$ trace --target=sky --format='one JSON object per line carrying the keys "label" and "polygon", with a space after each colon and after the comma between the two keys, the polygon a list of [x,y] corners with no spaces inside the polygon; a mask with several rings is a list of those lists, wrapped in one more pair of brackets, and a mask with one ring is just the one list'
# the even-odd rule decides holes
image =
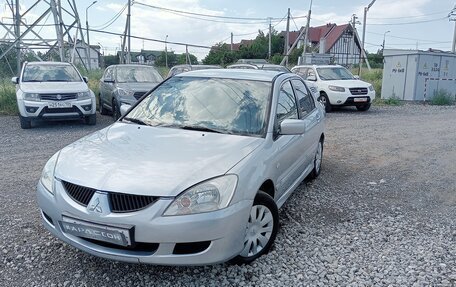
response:
{"label": "sky", "polygon": [[[210,47],[218,42],[230,42],[230,33],[233,33],[235,43],[243,39],[254,39],[259,30],[263,30],[267,33],[269,16],[276,31],[286,30],[286,20],[287,8],[291,9],[290,31],[306,25],[306,18],[311,0],[289,0],[285,1],[257,0],[138,0],[133,2],[131,10],[131,35],[155,40],[168,41],[166,49],[181,53],[185,51],[185,46],[169,43],[176,42]],[[373,53],[380,49],[384,38],[386,48],[417,49],[426,50],[430,48],[445,50],[451,50],[455,24],[448,19],[448,15],[456,5],[456,0],[377,0],[369,10],[366,23],[366,50]],[[361,37],[364,8],[373,0],[313,0],[310,26],[316,26],[332,23],[340,25],[348,23],[355,13],[358,18],[357,30]],[[127,10],[116,17],[128,0],[99,0],[88,9],[88,20],[90,28],[115,33],[124,33]],[[90,32],[90,44],[100,44],[105,55],[114,54],[120,49],[121,39],[120,35],[112,35],[95,32]],[[138,51],[143,48],[153,50],[164,50],[166,44],[147,40],[131,39],[132,51]],[[83,28],[85,28],[86,9],[94,0],[76,0],[77,6]],[[25,21],[32,23],[47,7],[43,1],[27,14]],[[247,19],[210,18],[196,15],[184,15],[178,12],[168,11],[147,6],[149,5],[180,11],[226,17],[247,18]],[[11,22],[11,14],[5,0],[0,0],[3,24]],[[36,29],[42,37],[48,38],[56,37],[52,27],[43,26]],[[196,55],[200,61],[210,50],[206,48],[188,47],[189,52]],[[36,1],[32,0],[20,0],[21,11],[26,11]],[[42,23],[50,24],[54,20],[51,16],[43,19]],[[63,6],[69,9],[68,1],[62,0]],[[64,18],[65,23],[69,23],[69,17]],[[6,33],[0,29],[3,38]]]}

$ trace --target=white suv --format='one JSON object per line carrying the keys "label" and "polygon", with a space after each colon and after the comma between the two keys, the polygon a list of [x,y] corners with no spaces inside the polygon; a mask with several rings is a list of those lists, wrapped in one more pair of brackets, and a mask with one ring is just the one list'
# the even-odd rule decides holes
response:
{"label": "white suv", "polygon": [[360,111],[367,111],[370,107],[371,103],[375,98],[375,91],[372,85],[359,79],[351,74],[349,70],[344,67],[337,65],[318,66],[314,65],[305,65],[301,66],[296,66],[291,69],[291,71],[303,77],[306,82],[317,84],[319,95],[319,99],[325,106],[327,112],[331,111],[332,106],[355,106]]}
{"label": "white suv", "polygon": [[84,119],[87,124],[92,125],[96,125],[96,102],[94,93],[90,90],[87,84],[88,79],[82,76],[72,64],[61,62],[26,62],[23,66],[20,77],[13,77],[12,81],[16,86],[16,94],[18,107],[20,115],[20,120],[21,128],[26,129],[31,128],[32,120],[80,119]]}

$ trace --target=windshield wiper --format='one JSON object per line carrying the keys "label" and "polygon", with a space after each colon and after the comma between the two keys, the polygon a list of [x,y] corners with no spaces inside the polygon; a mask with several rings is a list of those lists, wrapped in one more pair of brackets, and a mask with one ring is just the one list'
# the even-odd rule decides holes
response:
{"label": "windshield wiper", "polygon": [[202,126],[196,126],[184,125],[182,126],[177,126],[180,128],[186,130],[202,131],[218,133],[224,134],[222,133],[228,133],[225,131],[223,131],[206,127]]}
{"label": "windshield wiper", "polygon": [[149,126],[149,124],[141,120],[136,118],[125,117],[121,120],[124,121],[124,120],[141,125],[145,125]]}

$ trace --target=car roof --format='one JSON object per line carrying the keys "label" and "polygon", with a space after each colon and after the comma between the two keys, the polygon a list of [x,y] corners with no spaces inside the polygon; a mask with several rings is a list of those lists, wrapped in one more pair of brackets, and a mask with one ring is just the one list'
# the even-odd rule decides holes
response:
{"label": "car roof", "polygon": [[156,67],[148,65],[134,64],[115,64],[117,65],[112,65],[108,67],[145,67],[156,68]]}
{"label": "car roof", "polygon": [[344,67],[340,65],[298,65],[296,66],[295,66],[291,69],[300,68],[307,68],[311,67],[318,68],[327,68],[340,67]]}
{"label": "car roof", "polygon": [[203,70],[191,71],[183,73],[177,75],[177,77],[194,77],[217,78],[240,79],[251,80],[272,82],[277,76],[284,73],[283,72],[260,70],[250,69],[215,69],[211,70]]}
{"label": "car roof", "polygon": [[70,66],[71,64],[67,62],[59,62],[43,61],[35,61],[33,62],[27,62],[27,65],[66,65]]}

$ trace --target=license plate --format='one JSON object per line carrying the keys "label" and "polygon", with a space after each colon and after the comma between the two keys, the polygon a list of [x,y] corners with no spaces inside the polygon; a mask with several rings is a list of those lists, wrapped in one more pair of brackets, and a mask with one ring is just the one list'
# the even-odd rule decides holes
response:
{"label": "license plate", "polygon": [[48,108],[52,108],[50,109],[57,108],[68,108],[72,107],[72,103],[70,102],[48,102]]}
{"label": "license plate", "polygon": [[354,98],[354,102],[366,102],[367,100],[367,98]]}
{"label": "license plate", "polygon": [[81,221],[66,217],[63,217],[63,221],[60,221],[61,228],[65,233],[80,237],[97,240],[118,245],[125,246],[131,246],[131,241],[130,230],[126,229],[103,225],[96,224],[83,221]]}

